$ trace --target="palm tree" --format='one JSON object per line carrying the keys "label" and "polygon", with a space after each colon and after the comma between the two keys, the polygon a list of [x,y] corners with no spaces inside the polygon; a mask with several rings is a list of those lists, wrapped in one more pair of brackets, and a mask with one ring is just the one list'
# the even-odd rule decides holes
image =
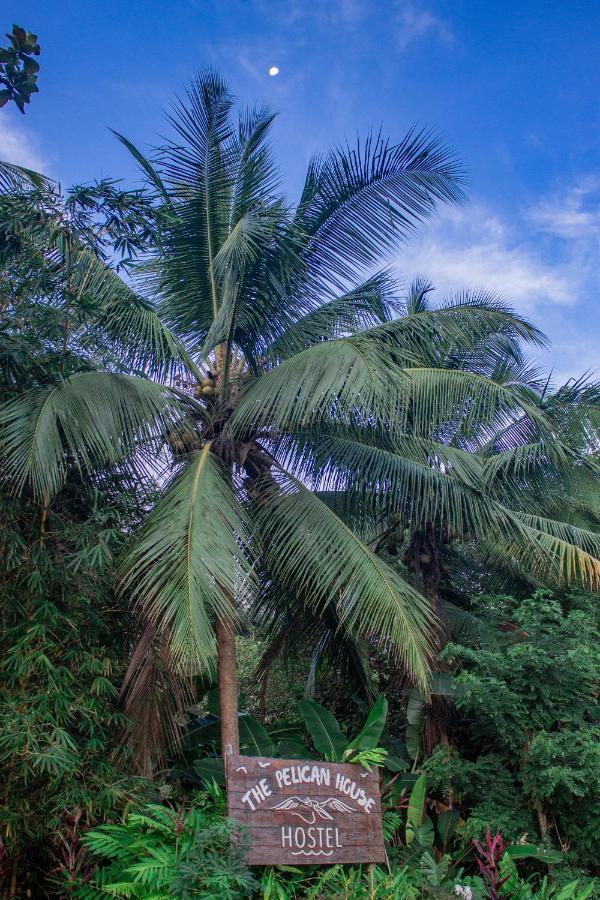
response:
{"label": "palm tree", "polygon": [[[554,421],[524,392],[494,377],[494,366],[509,347],[542,341],[539,331],[492,295],[464,295],[434,309],[417,302],[398,307],[398,289],[382,260],[443,202],[462,201],[461,170],[441,143],[430,134],[412,131],[396,145],[377,135],[311,161],[299,203],[293,207],[281,196],[268,141],[273,115],[263,107],[232,117],[233,99],[218,74],[198,77],[168,118],[175,135],[148,158],[119,135],[141,167],[154,200],[154,247],[131,272],[137,291],[119,277],[63,218],[56,238],[66,282],[57,302],[72,342],[74,313],[87,295],[95,297],[95,328],[106,333],[112,357],[17,394],[0,407],[5,473],[15,486],[48,503],[64,482],[68,466],[129,465],[142,470],[172,453],[173,472],[122,563],[122,585],[180,673],[211,668],[217,658],[224,753],[238,750],[235,629],[266,591],[282,590],[319,616],[332,614],[345,634],[377,637],[419,684],[426,686],[436,625],[433,603],[368,542],[381,517],[412,503],[414,516],[424,523],[443,513],[454,526],[479,536],[496,534],[548,567],[557,540],[547,528],[536,528],[480,490],[479,461],[466,442],[526,419],[549,446],[563,447]],[[568,561],[589,581],[597,581],[600,565],[588,549],[562,541]],[[43,227],[55,226],[57,216],[50,214]],[[65,249],[63,229],[73,238]]]}
{"label": "palm tree", "polygon": [[[305,477],[320,486],[320,494],[383,560],[400,570],[429,601],[436,614],[438,648],[456,631],[477,638],[478,621],[469,614],[470,596],[481,591],[484,576],[489,589],[504,591],[543,585],[557,587],[575,582],[593,588],[599,584],[600,522],[598,503],[599,385],[584,377],[552,391],[549,379],[527,361],[521,345],[501,332],[487,335],[479,346],[432,340],[429,364],[448,370],[463,370],[501,385],[522,399],[525,405],[506,420],[474,421],[467,427],[433,419],[420,435],[412,424],[400,441],[377,427],[343,429],[338,425],[313,427],[304,447],[295,436],[291,452],[294,465],[302,464]],[[318,617],[297,589],[282,602],[282,587],[271,583],[265,587],[256,608],[257,620],[270,639],[257,673],[264,691],[269,668],[279,655],[291,653],[293,636],[301,633],[312,656],[309,683],[321,659],[343,666],[365,692],[370,689],[368,667],[355,635],[341,627],[333,603]],[[434,312],[431,283],[417,277],[400,303],[407,320]],[[494,305],[494,296],[482,293],[461,296],[460,302]],[[445,299],[438,308],[448,308],[450,301]]]}

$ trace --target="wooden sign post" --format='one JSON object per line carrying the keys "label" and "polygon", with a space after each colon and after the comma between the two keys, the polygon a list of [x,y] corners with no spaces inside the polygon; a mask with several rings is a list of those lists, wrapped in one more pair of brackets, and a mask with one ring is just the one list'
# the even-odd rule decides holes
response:
{"label": "wooden sign post", "polygon": [[257,865],[294,865],[381,862],[385,861],[378,771],[369,772],[359,765],[232,755],[227,757],[226,767],[229,817],[244,824],[250,839],[245,861]]}

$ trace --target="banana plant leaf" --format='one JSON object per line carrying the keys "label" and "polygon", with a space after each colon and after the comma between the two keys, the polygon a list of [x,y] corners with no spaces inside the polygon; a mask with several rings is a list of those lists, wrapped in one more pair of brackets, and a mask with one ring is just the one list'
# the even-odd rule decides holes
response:
{"label": "banana plant leaf", "polygon": [[280,758],[287,759],[306,759],[310,758],[311,752],[305,745],[300,742],[286,739],[280,741],[277,747],[277,754]]}
{"label": "banana plant leaf", "polygon": [[416,781],[410,795],[407,813],[406,838],[406,843],[411,844],[415,839],[417,830],[423,824],[426,794],[426,778],[425,774],[420,774]]}
{"label": "banana plant leaf", "polygon": [[380,694],[369,714],[366,722],[364,726],[357,736],[349,743],[346,749],[367,750],[373,749],[378,746],[386,722],[388,707],[388,703],[384,695]]}
{"label": "banana plant leaf", "polygon": [[559,851],[537,846],[530,844],[515,844],[510,846],[506,847],[505,852],[512,860],[519,860],[529,858],[538,860],[550,864],[555,864],[560,863],[563,859],[563,854]]}
{"label": "banana plant leaf", "polygon": [[264,726],[259,721],[249,714],[241,714],[239,717],[240,748],[245,751],[250,755],[263,756],[273,756],[275,752],[275,746],[271,740]]}
{"label": "banana plant leaf", "polygon": [[332,761],[341,761],[348,742],[333,714],[312,700],[300,700],[299,707],[316,750],[323,755],[325,759]]}
{"label": "banana plant leaf", "polygon": [[214,781],[220,786],[225,787],[226,783],[225,777],[224,762],[222,757],[205,757],[194,761],[194,768],[197,775],[204,780],[208,782]]}

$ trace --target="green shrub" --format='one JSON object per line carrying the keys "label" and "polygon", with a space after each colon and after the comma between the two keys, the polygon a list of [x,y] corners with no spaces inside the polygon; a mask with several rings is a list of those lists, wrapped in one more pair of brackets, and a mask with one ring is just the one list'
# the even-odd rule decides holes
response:
{"label": "green shrub", "polygon": [[540,840],[567,851],[568,863],[589,868],[597,865],[598,810],[600,806],[600,708],[596,689],[600,680],[600,648],[597,597],[573,592],[561,598],[541,589],[525,600],[502,596],[479,598],[479,607],[486,616],[500,624],[498,639],[474,648],[451,643],[442,656],[454,668],[457,691],[455,702],[461,717],[455,725],[454,750],[441,749],[425,764],[432,784],[441,797],[459,805],[467,822],[466,833],[480,837],[487,826],[501,830],[507,839],[517,840],[526,834],[536,843]]}
{"label": "green shrub", "polygon": [[120,529],[126,517],[127,492],[115,495],[120,486],[109,483],[86,492],[79,486],[69,486],[43,517],[37,504],[0,495],[0,696],[0,833],[4,858],[0,870],[0,889],[12,880],[37,896],[48,889],[57,867],[62,873],[79,867],[78,841],[82,829],[120,815],[129,804],[147,800],[153,787],[145,780],[125,770],[122,737],[127,723],[118,705],[118,690],[126,664],[128,648],[128,617],[116,602],[111,585],[112,560],[122,538]]}
{"label": "green shrub", "polygon": [[[193,806],[175,809],[149,803],[138,812],[129,814],[124,823],[101,826],[85,835],[84,844],[94,855],[102,860],[89,879],[82,879],[74,895],[84,900],[94,900],[108,896],[144,898],[155,900],[167,900],[173,896],[185,900],[189,897],[220,898],[226,900],[251,895],[258,883],[242,860],[244,843],[239,827],[224,817],[223,796],[216,788],[196,797]],[[238,839],[233,847],[230,841],[232,834]]]}

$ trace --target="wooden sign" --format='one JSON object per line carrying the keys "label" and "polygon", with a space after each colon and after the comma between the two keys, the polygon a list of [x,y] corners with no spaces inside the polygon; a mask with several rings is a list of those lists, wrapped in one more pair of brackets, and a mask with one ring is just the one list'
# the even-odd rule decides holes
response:
{"label": "wooden sign", "polygon": [[295,865],[374,862],[385,862],[378,771],[369,772],[357,765],[243,756],[228,756],[226,766],[229,816],[245,825],[250,839],[245,861],[257,865]]}

